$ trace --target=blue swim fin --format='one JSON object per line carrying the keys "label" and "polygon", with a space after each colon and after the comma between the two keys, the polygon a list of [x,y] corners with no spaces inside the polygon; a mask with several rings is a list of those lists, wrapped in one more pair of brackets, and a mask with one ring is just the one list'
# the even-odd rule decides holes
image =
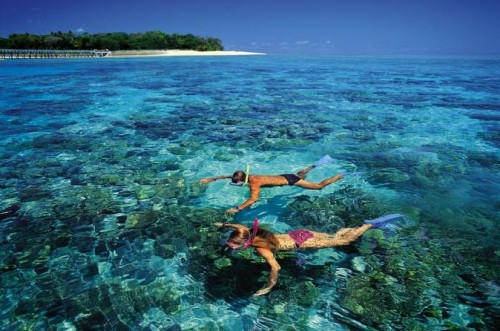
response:
{"label": "blue swim fin", "polygon": [[315,167],[332,163],[335,160],[328,155],[325,155],[320,159],[313,163],[312,166]]}
{"label": "blue swim fin", "polygon": [[389,222],[395,219],[402,217],[404,217],[404,215],[398,214],[387,214],[389,215],[382,216],[372,220],[365,220],[364,223],[367,224],[371,224],[373,229],[374,228],[380,228],[387,227]]}

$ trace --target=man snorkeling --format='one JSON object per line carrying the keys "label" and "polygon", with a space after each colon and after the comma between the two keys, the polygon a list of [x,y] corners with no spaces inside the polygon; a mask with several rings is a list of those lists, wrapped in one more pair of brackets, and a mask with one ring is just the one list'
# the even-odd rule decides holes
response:
{"label": "man snorkeling", "polygon": [[278,273],[281,268],[274,255],[273,250],[314,249],[318,249],[349,245],[361,236],[366,231],[371,228],[378,228],[385,227],[388,222],[397,218],[404,217],[404,215],[398,214],[391,214],[372,220],[366,220],[362,226],[354,228],[342,228],[334,234],[322,233],[304,229],[298,229],[285,234],[276,234],[258,227],[258,220],[254,219],[253,230],[247,227],[239,224],[215,223],[215,226],[222,228],[232,228],[234,229],[227,239],[226,245],[233,249],[254,247],[259,255],[264,258],[271,268],[268,280],[266,286],[255,293],[254,296],[259,296],[269,293],[276,284],[278,277]]}
{"label": "man snorkeling", "polygon": [[242,204],[226,211],[228,214],[234,214],[248,207],[256,202],[259,198],[261,187],[269,187],[290,185],[291,186],[298,186],[307,189],[316,190],[320,190],[329,185],[341,179],[344,176],[339,174],[333,177],[324,180],[318,183],[307,181],[305,179],[307,173],[315,167],[333,162],[333,159],[327,155],[326,156],[304,169],[295,174],[267,175],[251,175],[242,171],[237,171],[233,173],[233,175],[204,178],[199,181],[200,184],[206,184],[221,179],[231,179],[231,185],[242,186],[248,184],[250,191],[250,198],[248,199]]}

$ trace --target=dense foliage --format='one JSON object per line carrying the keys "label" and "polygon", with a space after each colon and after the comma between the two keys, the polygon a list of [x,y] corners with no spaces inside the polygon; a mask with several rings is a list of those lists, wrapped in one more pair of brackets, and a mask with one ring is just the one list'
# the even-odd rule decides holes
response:
{"label": "dense foliage", "polygon": [[84,33],[80,34],[71,32],[64,33],[60,32],[53,32],[48,35],[16,34],[9,35],[9,38],[0,38],[0,48],[7,49],[45,49],[68,50],[106,49],[113,50],[141,50],[164,49],[188,49],[202,51],[212,51],[223,50],[221,39],[211,38],[205,38],[189,34],[184,35],[178,34],[169,34],[159,31],[151,31],[143,33],[134,33],[130,34],[118,32],[114,33],[104,33],[92,34]]}

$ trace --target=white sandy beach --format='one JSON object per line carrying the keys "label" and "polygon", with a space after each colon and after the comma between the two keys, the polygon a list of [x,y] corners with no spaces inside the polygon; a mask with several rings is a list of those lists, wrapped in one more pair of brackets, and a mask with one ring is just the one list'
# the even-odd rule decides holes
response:
{"label": "white sandy beach", "polygon": [[240,51],[206,51],[184,50],[134,50],[130,51],[113,51],[107,56],[114,57],[149,57],[172,56],[237,56],[260,55],[265,55],[265,53],[260,53]]}

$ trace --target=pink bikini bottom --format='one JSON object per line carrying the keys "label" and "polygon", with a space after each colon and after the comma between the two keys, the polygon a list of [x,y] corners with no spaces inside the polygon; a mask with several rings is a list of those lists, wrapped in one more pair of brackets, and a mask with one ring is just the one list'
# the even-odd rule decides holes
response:
{"label": "pink bikini bottom", "polygon": [[288,233],[289,236],[294,240],[297,247],[299,247],[307,240],[315,236],[314,235],[313,233],[307,230],[303,229],[298,229]]}

